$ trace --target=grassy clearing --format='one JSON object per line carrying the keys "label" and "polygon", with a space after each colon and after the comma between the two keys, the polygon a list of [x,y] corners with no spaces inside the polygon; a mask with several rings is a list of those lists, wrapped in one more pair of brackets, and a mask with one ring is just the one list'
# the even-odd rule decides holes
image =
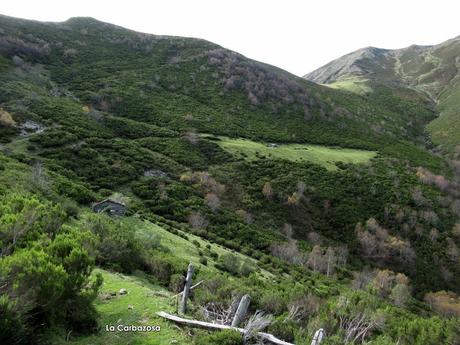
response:
{"label": "grassy clearing", "polygon": [[269,147],[269,144],[257,142],[245,139],[233,139],[224,137],[220,137],[221,140],[217,142],[222,148],[239,157],[252,160],[263,157],[277,159],[285,159],[298,162],[309,162],[321,165],[330,170],[336,169],[335,163],[339,162],[348,163],[366,163],[377,154],[376,152],[370,151],[353,149],[335,148],[318,145],[294,144],[285,144],[274,147]]}
{"label": "grassy clearing", "polygon": [[[192,340],[183,330],[179,329],[172,324],[156,316],[156,312],[160,311],[175,312],[175,300],[170,292],[161,287],[153,285],[143,278],[141,273],[130,276],[112,273],[101,269],[97,269],[93,272],[103,274],[104,282],[96,306],[101,316],[100,324],[101,328],[99,334],[74,338],[69,342],[57,341],[57,344],[91,345],[95,344],[106,345],[161,345],[173,343],[179,345],[191,344]],[[108,332],[104,329],[106,324],[113,325],[157,325],[161,327],[161,332]],[[117,292],[123,288],[127,289],[128,295],[118,295],[110,299],[106,299],[111,292]],[[132,309],[127,308],[132,305]]]}
{"label": "grassy clearing", "polygon": [[326,86],[336,89],[340,89],[352,92],[358,94],[364,94],[372,92],[372,88],[367,85],[367,80],[362,78],[356,77],[348,77],[346,78],[342,78],[335,82],[330,84],[326,84]]}
{"label": "grassy clearing", "polygon": [[[230,250],[220,245],[206,241],[200,237],[192,234],[187,233],[186,235],[188,239],[183,238],[167,231],[160,226],[147,221],[142,222],[141,220],[134,218],[127,218],[125,221],[131,222],[139,231],[146,232],[152,232],[158,236],[162,246],[170,248],[173,256],[183,259],[195,265],[195,267],[201,267],[204,269],[217,272],[217,270],[214,266],[218,261],[208,257],[207,258],[208,264],[205,266],[200,263],[200,258],[199,251],[205,249],[208,245],[210,250],[218,254],[218,257],[230,253],[234,255],[242,261],[250,260],[257,268],[257,260],[235,251]],[[260,274],[265,277],[272,277],[273,275],[266,270],[260,269]],[[199,246],[195,244],[199,242]]]}

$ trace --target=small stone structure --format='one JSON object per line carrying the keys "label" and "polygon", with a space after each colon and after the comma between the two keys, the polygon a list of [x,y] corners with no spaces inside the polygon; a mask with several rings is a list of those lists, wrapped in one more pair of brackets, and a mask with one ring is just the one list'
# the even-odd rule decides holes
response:
{"label": "small stone structure", "polygon": [[113,200],[107,199],[104,200],[99,202],[92,205],[92,210],[96,213],[101,213],[106,212],[108,215],[113,216],[124,216],[124,215],[126,211],[126,205],[122,203]]}

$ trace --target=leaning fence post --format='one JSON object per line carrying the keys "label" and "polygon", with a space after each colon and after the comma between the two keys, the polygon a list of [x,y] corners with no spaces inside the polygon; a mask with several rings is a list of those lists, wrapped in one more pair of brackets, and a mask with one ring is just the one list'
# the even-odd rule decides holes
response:
{"label": "leaning fence post", "polygon": [[185,314],[187,309],[187,300],[189,296],[192,279],[194,271],[194,266],[190,263],[188,267],[185,283],[184,289],[182,295],[179,312],[182,314]]}
{"label": "leaning fence post", "polygon": [[318,345],[322,342],[324,335],[324,331],[322,328],[316,331],[312,341],[311,345]]}
{"label": "leaning fence post", "polygon": [[231,324],[232,327],[238,327],[239,325],[244,319],[246,315],[250,302],[250,296],[248,295],[244,295],[241,299],[238,306],[237,310]]}

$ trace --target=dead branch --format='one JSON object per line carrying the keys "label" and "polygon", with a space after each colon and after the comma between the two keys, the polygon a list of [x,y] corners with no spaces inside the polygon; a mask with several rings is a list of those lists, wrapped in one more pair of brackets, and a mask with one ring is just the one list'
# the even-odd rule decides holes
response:
{"label": "dead branch", "polygon": [[[194,285],[190,287],[190,290],[192,290],[200,286],[204,281],[205,280],[202,280],[200,281]],[[181,292],[171,297],[171,298],[175,298],[182,295],[183,293],[183,291],[181,291]]]}
{"label": "dead branch", "polygon": [[[241,333],[245,334],[245,330],[241,328],[233,327],[226,325],[217,324],[195,320],[186,319],[173,315],[160,311],[162,312],[157,312],[157,315],[171,321],[191,327],[195,327],[207,329],[212,330],[221,330],[232,329]],[[295,344],[283,341],[277,338],[271,334],[262,332],[258,332],[257,335],[272,344],[279,345],[295,345]]]}

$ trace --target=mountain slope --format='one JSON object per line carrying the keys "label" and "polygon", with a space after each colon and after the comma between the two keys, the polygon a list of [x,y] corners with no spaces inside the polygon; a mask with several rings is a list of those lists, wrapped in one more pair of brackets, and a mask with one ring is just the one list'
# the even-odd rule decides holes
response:
{"label": "mountain slope", "polygon": [[365,84],[368,91],[374,88],[376,84],[388,87],[396,92],[415,90],[422,97],[426,95],[437,107],[440,116],[427,127],[435,144],[448,151],[452,151],[455,146],[460,143],[458,135],[460,129],[459,124],[459,100],[458,96],[460,73],[459,75],[460,57],[460,36],[440,44],[431,46],[420,46],[414,45],[403,49],[393,50],[380,49],[372,47],[362,49],[344,56],[304,76],[305,79],[337,87],[366,91]]}
{"label": "mountain slope", "polygon": [[[238,54],[202,40],[141,34],[88,18],[75,18],[63,23],[40,23],[1,17],[0,50],[2,54],[1,68],[16,73],[21,70],[22,75],[38,83],[39,70],[27,68],[30,63],[44,66],[49,81],[45,82],[43,74],[40,81],[48,92],[76,100],[91,109],[178,130],[193,127],[200,131],[232,136],[238,136],[275,141],[305,142],[363,148],[374,148],[387,145],[395,140],[405,140],[420,143],[424,125],[434,117],[428,104],[421,104],[415,111],[410,104],[405,104],[397,111],[390,109],[380,102],[364,101],[361,97],[322,87],[305,81],[277,68],[248,59]],[[0,93],[2,103],[8,102],[7,92]]]}
{"label": "mountain slope", "polygon": [[[347,343],[344,317],[364,319],[373,332],[364,331],[363,341],[381,344],[436,344],[457,341],[457,293],[460,293],[459,245],[460,183],[444,158],[429,151],[430,143],[423,131],[436,116],[431,98],[413,89],[374,83],[371,93],[355,93],[312,83],[203,40],[142,34],[89,18],[74,18],[62,23],[43,23],[0,16],[0,313],[5,312],[11,325],[0,321],[0,343],[46,343],[48,331],[80,343],[109,342],[118,335],[98,334],[98,310],[104,321],[116,322],[119,316],[139,323],[156,309],[125,306],[123,299],[105,300],[113,282],[119,289],[126,276],[141,270],[141,276],[175,295],[181,290],[189,261],[196,265],[196,279],[205,281],[194,292],[187,317],[213,320],[212,311],[231,311],[234,300],[245,294],[251,294],[251,313],[261,309],[275,316],[268,331],[289,342],[309,343],[314,329],[325,328],[331,343]],[[91,212],[90,203],[107,198],[124,202],[127,208],[126,217],[119,219]],[[223,334],[213,336],[198,332],[188,339],[199,344],[222,343]],[[100,270],[108,281],[90,274],[94,266],[125,274],[119,277]],[[149,292],[136,277],[132,292],[135,299]],[[131,341],[151,341],[153,337],[127,336]],[[167,308],[166,296],[157,299],[160,307]],[[183,337],[174,328],[169,336]]]}

